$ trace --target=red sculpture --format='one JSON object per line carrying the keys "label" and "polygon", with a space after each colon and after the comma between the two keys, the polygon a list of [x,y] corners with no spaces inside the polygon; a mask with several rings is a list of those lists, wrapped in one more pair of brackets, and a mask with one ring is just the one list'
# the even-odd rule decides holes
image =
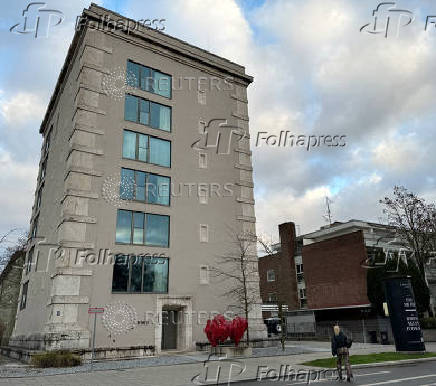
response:
{"label": "red sculpture", "polygon": [[223,315],[218,315],[212,320],[208,320],[204,331],[212,347],[216,347],[219,343],[223,343],[229,338],[235,342],[235,346],[238,346],[239,343],[244,334],[245,331],[248,327],[248,323],[245,319],[240,317],[236,317],[233,321],[226,320]]}
{"label": "red sculpture", "polygon": [[246,319],[240,317],[236,317],[232,322],[231,328],[230,331],[230,339],[231,339],[235,342],[235,346],[238,346],[239,343],[244,334],[248,327],[248,323]]}

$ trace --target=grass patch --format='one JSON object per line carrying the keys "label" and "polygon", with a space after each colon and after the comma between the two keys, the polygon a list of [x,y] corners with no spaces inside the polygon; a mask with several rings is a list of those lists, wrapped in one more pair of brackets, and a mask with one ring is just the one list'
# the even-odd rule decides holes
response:
{"label": "grass patch", "polygon": [[55,367],[72,367],[81,365],[82,361],[80,357],[68,351],[60,350],[62,351],[52,351],[34,355],[31,359],[31,364],[36,367],[42,368]]}
{"label": "grass patch", "polygon": [[[428,352],[422,354],[418,353],[414,354],[401,353],[397,352],[384,352],[380,353],[364,355],[350,355],[350,364],[353,365],[375,363],[379,363],[388,361],[392,361],[412,359],[420,359],[425,358],[436,357],[436,353]],[[312,360],[307,362],[303,363],[303,365],[320,367],[327,368],[336,368],[336,357],[331,357],[329,358]]]}

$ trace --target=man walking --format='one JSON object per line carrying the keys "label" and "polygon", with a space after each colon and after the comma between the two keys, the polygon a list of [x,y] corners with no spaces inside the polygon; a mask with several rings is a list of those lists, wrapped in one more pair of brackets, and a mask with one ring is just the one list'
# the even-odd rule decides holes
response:
{"label": "man walking", "polygon": [[337,364],[338,374],[339,380],[342,380],[342,365],[344,363],[347,374],[347,382],[351,382],[351,378],[353,378],[349,361],[349,347],[351,346],[351,342],[340,329],[339,325],[335,325],[333,328],[334,330],[334,334],[331,341],[332,345],[332,355],[337,357]]}

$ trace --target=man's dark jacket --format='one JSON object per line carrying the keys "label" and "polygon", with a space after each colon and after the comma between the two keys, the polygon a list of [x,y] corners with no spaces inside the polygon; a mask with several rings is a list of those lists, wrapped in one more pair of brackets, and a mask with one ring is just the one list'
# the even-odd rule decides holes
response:
{"label": "man's dark jacket", "polygon": [[342,347],[347,347],[347,338],[341,330],[338,335],[333,335],[331,343],[332,345],[332,354],[333,356],[337,355],[337,350]]}

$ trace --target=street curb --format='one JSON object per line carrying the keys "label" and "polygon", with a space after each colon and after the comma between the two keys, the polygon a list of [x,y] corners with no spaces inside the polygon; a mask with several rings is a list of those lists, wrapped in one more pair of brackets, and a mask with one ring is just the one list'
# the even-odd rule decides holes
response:
{"label": "street curb", "polygon": [[[365,364],[351,365],[351,369],[356,369],[382,367],[395,366],[403,364],[410,364],[431,361],[436,361],[436,357],[430,357],[428,358],[406,359],[393,361],[379,362]],[[319,370],[324,369],[333,369],[335,368],[330,368],[313,366],[307,365],[299,364],[299,366],[303,366],[305,367]]]}

